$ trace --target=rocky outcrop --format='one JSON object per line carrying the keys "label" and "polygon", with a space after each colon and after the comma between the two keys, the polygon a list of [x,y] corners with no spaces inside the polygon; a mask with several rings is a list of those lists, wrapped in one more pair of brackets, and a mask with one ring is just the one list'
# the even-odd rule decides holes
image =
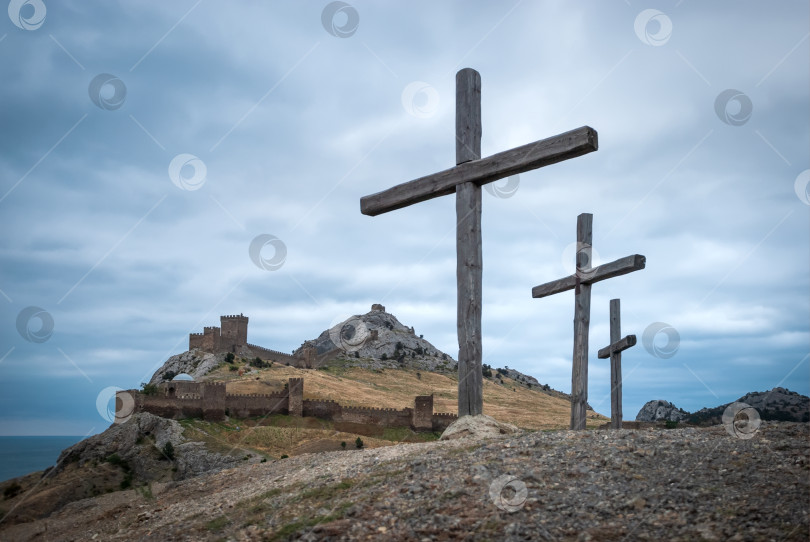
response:
{"label": "rocky outcrop", "polygon": [[150,383],[159,383],[165,379],[170,380],[164,376],[173,376],[185,373],[196,379],[200,378],[224,362],[224,358],[225,354],[216,354],[208,353],[195,349],[171,357],[155,372],[150,380]]}
{"label": "rocky outcrop", "polygon": [[[761,420],[805,422],[810,421],[810,398],[784,388],[776,387],[769,391],[763,392],[751,392],[739,398],[736,402],[747,404],[756,409]],[[690,415],[686,420],[687,422],[700,425],[712,425],[722,423],[722,416],[724,411],[732,402],[711,408],[704,408]]]}
{"label": "rocky outcrop", "polygon": [[668,421],[680,421],[686,419],[689,413],[686,411],[665,400],[654,400],[648,402],[644,405],[636,416],[635,421],[650,422],[663,420]]}
{"label": "rocky outcrop", "polygon": [[[747,404],[757,410],[761,420],[772,421],[782,421],[805,422],[810,421],[810,398],[784,388],[776,387],[769,391],[763,392],[750,392],[741,397],[734,402]],[[680,421],[697,425],[712,425],[721,424],[723,412],[732,402],[709,408],[703,408],[693,414],[676,407],[667,401],[661,400],[654,400],[645,404],[636,417],[636,421],[657,421],[661,420]]]}
{"label": "rocky outcrop", "polygon": [[469,438],[475,440],[481,439],[498,438],[516,434],[522,432],[516,426],[509,424],[500,422],[489,416],[482,414],[475,416],[463,416],[448,426],[442,434],[439,440],[453,440],[461,438]]}
{"label": "rocky outcrop", "polygon": [[381,305],[375,304],[369,313],[353,316],[324,331],[315,339],[305,342],[294,354],[304,357],[306,348],[314,348],[318,356],[333,353],[332,357],[345,366],[353,366],[370,369],[393,368],[409,368],[437,372],[449,372],[455,370],[456,362],[452,357],[441,351],[425,339],[415,333],[414,329],[403,324],[392,314],[386,312]]}

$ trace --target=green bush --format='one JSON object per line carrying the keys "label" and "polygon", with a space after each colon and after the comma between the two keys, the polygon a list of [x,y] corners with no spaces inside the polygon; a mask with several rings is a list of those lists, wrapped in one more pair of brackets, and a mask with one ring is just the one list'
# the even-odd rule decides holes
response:
{"label": "green bush", "polygon": [[4,491],[4,498],[8,499],[12,498],[18,495],[22,491],[22,487],[16,482],[13,483],[6,487]]}
{"label": "green bush", "polygon": [[388,357],[386,353],[384,353],[382,354],[380,359],[384,361],[388,359]]}
{"label": "green bush", "polygon": [[234,354],[230,352],[228,352],[225,357],[226,364],[227,363],[233,363],[233,362],[235,358]]}
{"label": "green bush", "polygon": [[345,449],[347,445],[345,441],[343,441],[341,442],[341,446],[344,450]]}
{"label": "green bush", "polygon": [[175,453],[174,448],[171,442],[167,441],[162,450],[163,455],[169,460],[174,460],[175,458]]}
{"label": "green bush", "polygon": [[178,374],[174,371],[168,371],[163,375],[162,379],[165,380],[171,381]]}
{"label": "green bush", "polygon": [[355,445],[357,449],[362,449],[364,445],[364,444],[361,438],[358,436],[355,442]]}
{"label": "green bush", "polygon": [[284,459],[290,457],[286,454],[282,454],[284,455],[281,455],[280,459]]}
{"label": "green bush", "polygon": [[148,396],[156,395],[158,392],[158,388],[157,384],[151,383],[141,382],[141,393]]}
{"label": "green bush", "polygon": [[677,428],[679,421],[667,420],[665,422],[665,427],[668,429],[673,429]]}

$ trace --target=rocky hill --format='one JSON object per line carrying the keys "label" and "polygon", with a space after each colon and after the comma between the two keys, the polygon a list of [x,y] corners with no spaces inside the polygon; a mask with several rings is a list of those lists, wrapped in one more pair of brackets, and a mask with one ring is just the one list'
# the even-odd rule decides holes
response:
{"label": "rocky hill", "polygon": [[[769,391],[763,392],[750,392],[735,401],[748,404],[757,410],[761,420],[805,422],[810,421],[810,398],[780,387],[776,387]],[[636,421],[653,421],[664,420],[681,421],[697,425],[714,425],[722,423],[722,414],[732,402],[710,408],[704,408],[692,414],[664,400],[654,400],[645,404],[636,417]]]}
{"label": "rocky hill", "polygon": [[0,540],[41,540],[307,540],[502,540],[506,541],[723,540],[755,540],[806,541],[810,537],[808,424],[765,421],[754,439],[734,439],[722,427],[635,431],[565,431],[537,432],[481,441],[466,439],[304,455],[226,470],[182,481],[152,484],[150,493],[126,490],[72,503],[45,520],[13,525],[0,523]]}
{"label": "rocky hill", "polygon": [[455,369],[457,362],[451,356],[439,350],[421,335],[417,335],[413,327],[405,326],[392,314],[385,311],[385,307],[375,304],[368,313],[351,317],[322,332],[317,338],[305,341],[295,353],[302,356],[304,348],[314,348],[318,356],[324,358],[325,364],[358,367],[368,369],[399,368],[407,368],[436,372],[448,372]]}

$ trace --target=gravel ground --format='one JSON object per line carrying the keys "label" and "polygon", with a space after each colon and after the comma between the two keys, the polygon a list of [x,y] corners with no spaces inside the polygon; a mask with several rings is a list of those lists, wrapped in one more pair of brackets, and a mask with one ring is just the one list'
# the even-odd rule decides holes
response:
{"label": "gravel ground", "polygon": [[153,488],[153,497],[129,490],[74,503],[47,519],[0,530],[1,540],[525,540],[802,540],[810,540],[810,428],[808,424],[763,422],[758,432],[748,440],[731,437],[722,427],[651,430],[538,432],[496,440],[474,442],[466,440],[406,445],[368,450],[309,454],[270,463],[248,466]]}

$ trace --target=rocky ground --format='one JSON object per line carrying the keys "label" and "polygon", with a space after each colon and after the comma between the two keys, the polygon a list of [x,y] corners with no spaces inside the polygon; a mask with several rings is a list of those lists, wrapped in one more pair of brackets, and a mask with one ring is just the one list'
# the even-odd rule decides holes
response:
{"label": "rocky ground", "polygon": [[154,483],[150,492],[121,491],[72,503],[45,520],[0,528],[1,540],[584,540],[807,540],[810,535],[809,424],[765,421],[751,439],[733,438],[723,427],[646,430],[534,432],[492,440],[475,441],[464,439],[363,450],[314,454],[234,468],[180,482]]}

